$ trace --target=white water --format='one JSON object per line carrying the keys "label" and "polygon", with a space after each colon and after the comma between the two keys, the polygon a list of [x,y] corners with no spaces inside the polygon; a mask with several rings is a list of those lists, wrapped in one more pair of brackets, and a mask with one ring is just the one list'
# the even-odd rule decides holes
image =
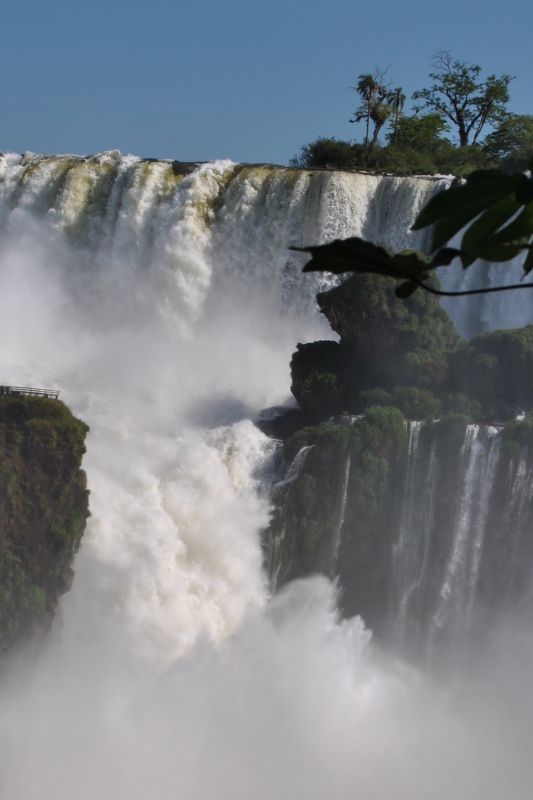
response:
{"label": "white water", "polygon": [[[409,608],[413,595],[417,592],[422,597],[421,585],[425,578],[427,560],[430,542],[431,526],[433,522],[433,507],[435,487],[436,443],[432,443],[431,451],[424,483],[424,499],[422,503],[417,488],[416,477],[419,444],[422,422],[408,422],[408,443],[407,466],[405,479],[404,502],[398,528],[398,538],[393,548],[393,571],[397,608],[393,608],[394,626],[397,636],[401,640],[405,637]],[[410,610],[415,621],[421,617],[420,608]]]}
{"label": "white water", "polygon": [[461,455],[461,466],[457,484],[458,492],[457,508],[453,520],[448,558],[445,567],[439,602],[432,621],[435,629],[448,627],[456,633],[458,629],[467,631],[474,604],[489,506],[489,500],[495,476],[499,450],[498,429],[491,427],[481,428],[477,425],[468,425]]}
{"label": "white water", "polygon": [[[409,243],[407,219],[435,188],[435,182],[249,169],[234,177],[231,163],[209,165],[178,181],[167,164],[148,164],[111,154],[93,160],[4,157],[1,163],[0,333],[2,382],[59,387],[66,402],[91,425],[86,461],[93,511],[78,559],[73,590],[63,598],[52,636],[35,662],[20,658],[5,677],[0,696],[0,788],[5,800],[95,800],[274,798],[469,798],[529,797],[531,767],[521,744],[531,738],[529,700],[522,696],[529,670],[520,668],[509,686],[508,660],[491,660],[493,674],[449,694],[373,652],[361,622],[337,622],[331,585],[318,579],[295,585],[269,603],[262,570],[259,534],[268,517],[268,503],[259,490],[259,474],[268,464],[272,445],[249,421],[260,408],[285,400],[289,357],[297,340],[329,335],[308,301],[317,285],[299,276],[300,259],[287,253],[287,245],[357,233],[373,235],[392,219],[406,218],[393,232],[394,245]],[[517,636],[506,649],[522,648],[524,663],[531,664],[530,643]],[[494,687],[505,686],[508,696],[494,699]]]}

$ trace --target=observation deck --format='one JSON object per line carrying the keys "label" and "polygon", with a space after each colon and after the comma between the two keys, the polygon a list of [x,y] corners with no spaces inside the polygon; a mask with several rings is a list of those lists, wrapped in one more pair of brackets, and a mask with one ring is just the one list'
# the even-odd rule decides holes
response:
{"label": "observation deck", "polygon": [[0,388],[0,396],[35,396],[54,400],[58,400],[59,396],[59,390],[42,389],[31,387],[26,387],[6,385],[2,385]]}

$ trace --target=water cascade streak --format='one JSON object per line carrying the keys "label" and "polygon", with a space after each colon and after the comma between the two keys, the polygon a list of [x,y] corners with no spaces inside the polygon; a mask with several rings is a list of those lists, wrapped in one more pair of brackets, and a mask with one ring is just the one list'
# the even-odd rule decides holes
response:
{"label": "water cascade streak", "polygon": [[341,499],[339,509],[338,523],[337,523],[333,539],[331,574],[335,575],[341,541],[343,527],[345,522],[351,464],[351,454],[348,452],[343,472],[341,492]]}
{"label": "water cascade streak", "polygon": [[[453,628],[466,623],[465,615],[471,613],[473,598],[481,557],[480,550],[483,540],[488,509],[488,498],[492,489],[497,456],[491,452],[497,449],[490,447],[497,432],[494,428],[484,429],[482,434],[479,425],[468,425],[461,456],[461,468],[459,478],[459,494],[451,532],[449,558],[445,568],[439,602],[433,617],[433,629]],[[486,437],[490,443],[487,452]]]}
{"label": "water cascade streak", "polygon": [[[436,441],[431,442],[428,462],[420,459],[419,447],[422,422],[408,422],[409,430],[407,465],[403,504],[398,533],[398,539],[393,549],[394,594],[393,599],[395,637],[401,641],[406,639],[409,622],[417,628],[417,637],[423,636],[423,632],[420,628],[420,622],[423,617],[424,584],[433,523],[436,464]],[[420,474],[423,470],[423,481],[420,485]]]}
{"label": "water cascade streak", "polygon": [[[272,591],[275,592],[278,586],[281,570],[290,569],[291,564],[283,564],[281,556],[281,548],[286,532],[285,523],[279,532],[271,538],[267,548],[266,563],[266,570],[270,580]],[[313,445],[303,447],[297,452],[288,469],[284,478],[275,482],[273,489],[274,495],[288,488],[290,493],[290,485],[297,481],[309,453],[312,449]],[[285,516],[289,493],[287,492],[281,514]]]}

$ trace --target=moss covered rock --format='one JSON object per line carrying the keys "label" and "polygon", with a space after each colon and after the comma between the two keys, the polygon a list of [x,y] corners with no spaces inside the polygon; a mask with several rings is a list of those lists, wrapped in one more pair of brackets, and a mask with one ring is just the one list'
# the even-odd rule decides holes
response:
{"label": "moss covered rock", "polygon": [[389,493],[398,469],[400,474],[407,444],[407,431],[404,418],[397,408],[371,408],[363,419],[352,425],[349,420],[327,423],[301,429],[286,442],[284,447],[285,471],[290,477],[279,485],[275,494],[276,509],[268,536],[270,573],[278,586],[292,579],[318,571],[332,577],[338,573],[337,556],[345,516],[355,519],[359,542],[379,541],[387,527],[382,522],[391,512]]}
{"label": "moss covered rock", "polygon": [[395,284],[389,279],[373,276],[355,275],[337,287],[317,296],[318,304],[344,345],[350,349],[358,383],[365,382],[366,386],[379,386],[386,389],[395,385],[413,385],[423,389],[433,389],[446,382],[447,370],[446,355],[459,341],[459,336],[446,312],[442,309],[434,296],[420,291],[406,300],[398,300],[394,294]]}
{"label": "moss covered rock", "polygon": [[0,401],[0,653],[5,652],[25,635],[45,631],[50,624],[59,596],[70,587],[72,578],[72,561],[85,528],[88,511],[88,496],[85,473],[80,469],[88,427],[73,416],[61,401],[40,398],[1,396]]}
{"label": "moss covered rock", "polygon": [[298,346],[291,363],[292,391],[305,415],[313,422],[341,412],[360,413],[372,405],[395,405],[410,420],[432,419],[443,413],[462,413],[475,422],[506,421],[522,411],[533,410],[533,324],[520,329],[497,331],[479,335],[468,341],[461,340],[451,321],[434,296],[419,291],[405,301],[395,298],[393,281],[380,277],[355,275],[334,289],[318,295],[317,300],[333,329],[341,337],[340,342],[316,342]]}
{"label": "moss covered rock", "polygon": [[533,324],[520,329],[496,331],[479,335],[468,342],[464,343],[449,355],[450,387],[477,401],[482,408],[484,417],[489,420],[507,420],[521,411],[533,409]]}

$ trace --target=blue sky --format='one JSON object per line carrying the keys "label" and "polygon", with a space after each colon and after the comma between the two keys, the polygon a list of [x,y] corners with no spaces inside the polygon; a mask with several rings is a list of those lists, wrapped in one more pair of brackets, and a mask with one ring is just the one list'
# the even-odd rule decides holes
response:
{"label": "blue sky", "polygon": [[1,92],[0,149],[18,151],[91,153],[114,148],[146,156],[198,160],[217,158],[285,163],[301,146],[320,135],[353,138],[356,131],[348,121],[358,98],[349,88],[361,73],[386,66],[393,85],[402,85],[408,95],[426,83],[432,54],[438,49],[450,49],[458,59],[482,65],[487,72],[513,74],[511,111],[533,114],[531,83],[531,32],[533,28],[533,5],[521,0],[475,2],[412,0],[366,3],[343,0],[284,0],[170,1],[94,0],[90,3],[61,0],[4,0],[2,7],[2,39],[0,49],[0,88]]}

